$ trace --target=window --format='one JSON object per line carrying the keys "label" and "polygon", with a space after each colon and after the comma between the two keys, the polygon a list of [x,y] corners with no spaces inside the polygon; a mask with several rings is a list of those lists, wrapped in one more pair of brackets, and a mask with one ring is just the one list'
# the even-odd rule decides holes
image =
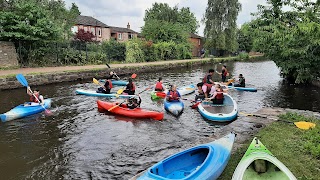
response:
{"label": "window", "polygon": [[88,27],[84,27],[84,31],[87,32],[88,31]]}
{"label": "window", "polygon": [[91,32],[94,36],[95,34],[95,28],[93,27],[91,27]]}
{"label": "window", "polygon": [[102,36],[102,32],[101,28],[98,28],[98,36],[101,37]]}
{"label": "window", "polygon": [[128,35],[129,39],[133,39],[134,37],[134,35],[132,34],[130,34]]}
{"label": "window", "polygon": [[118,33],[118,39],[121,40],[122,38],[122,33]]}
{"label": "window", "polygon": [[71,29],[72,33],[77,33],[78,31],[78,26],[73,26]]}

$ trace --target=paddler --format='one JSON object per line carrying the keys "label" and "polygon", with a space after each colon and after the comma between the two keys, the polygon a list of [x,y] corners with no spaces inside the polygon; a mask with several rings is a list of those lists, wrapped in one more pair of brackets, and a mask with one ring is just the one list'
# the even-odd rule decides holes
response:
{"label": "paddler", "polygon": [[223,64],[221,73],[218,72],[219,75],[221,75],[221,81],[224,82],[226,81],[226,77],[230,75],[229,74],[226,68],[226,65],[224,65]]}
{"label": "paddler", "polygon": [[[140,105],[142,101],[140,95],[139,95],[136,97],[137,96],[133,97],[132,97],[128,99],[128,103],[125,105],[130,109],[134,109],[138,107],[140,107]],[[136,98],[138,97],[138,99]]]}
{"label": "paddler", "polygon": [[176,85],[172,85],[170,89],[167,94],[167,101],[177,101],[179,100],[181,96],[179,92],[177,91],[177,87]]}
{"label": "paddler", "polygon": [[109,75],[107,75],[106,79],[109,80],[113,79],[118,80],[120,79],[116,74],[115,72],[111,71],[110,70]]}
{"label": "paddler", "polygon": [[209,89],[208,84],[202,83],[203,82],[197,84],[198,92],[200,94],[196,95],[195,99],[196,103],[198,101],[204,100],[202,99],[208,98],[213,95],[214,91],[216,91],[215,86],[213,86],[210,88]]}
{"label": "paddler", "polygon": [[203,85],[204,83],[208,88],[209,86],[209,89],[215,84],[213,80],[214,70],[215,69],[209,69],[209,70],[208,74],[204,75],[206,76],[204,77],[202,83],[203,81]]}
{"label": "paddler", "polygon": [[126,88],[123,92],[128,94],[129,95],[134,95],[135,93],[136,86],[135,85],[133,82],[132,78],[129,78],[128,83],[126,86]]}
{"label": "paddler", "polygon": [[44,104],[44,99],[42,95],[40,95],[40,93],[39,89],[34,89],[33,94],[30,87],[28,85],[27,89],[27,93],[30,97],[30,102]]}
{"label": "paddler", "polygon": [[245,87],[245,79],[243,75],[244,74],[239,74],[238,78],[239,78],[237,82],[237,83],[234,84],[234,87]]}
{"label": "paddler", "polygon": [[207,100],[211,100],[213,104],[223,104],[224,98],[224,97],[223,93],[227,93],[228,89],[226,88],[227,89],[222,89],[221,85],[220,84],[216,84],[215,87],[216,90],[214,91],[212,96],[211,97],[206,99]]}
{"label": "paddler", "polygon": [[158,81],[155,86],[155,91],[160,92],[166,91],[165,90],[165,86],[164,86],[162,81],[162,77],[159,77]]}

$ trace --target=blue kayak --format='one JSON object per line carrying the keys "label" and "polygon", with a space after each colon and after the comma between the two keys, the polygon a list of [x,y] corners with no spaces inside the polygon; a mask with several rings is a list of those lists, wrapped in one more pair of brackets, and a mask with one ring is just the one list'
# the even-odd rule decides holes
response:
{"label": "blue kayak", "polygon": [[122,94],[118,95],[117,93],[113,92],[110,94],[98,93],[95,91],[91,90],[87,90],[77,89],[76,92],[76,94],[83,95],[91,96],[100,97],[113,97],[128,98],[136,96],[134,95],[124,95]]}
{"label": "blue kayak", "polygon": [[[16,119],[25,117],[31,115],[39,113],[45,110],[39,103],[35,103],[27,102],[24,104],[20,104],[22,105],[17,106],[9,111],[3,114],[0,114],[0,118],[2,122],[4,122]],[[47,109],[51,107],[51,99],[46,99],[44,100],[44,104],[43,106]]]}
{"label": "blue kayak", "polygon": [[228,86],[228,88],[233,89],[235,89],[239,91],[244,91],[257,92],[257,89],[255,88],[244,87],[240,87]]}
{"label": "blue kayak", "polygon": [[210,101],[211,102],[203,102],[198,105],[198,110],[203,117],[208,120],[222,122],[231,121],[235,119],[236,119],[238,112],[237,104],[233,98],[229,95],[224,93],[224,99],[223,104],[214,104]]}
{"label": "blue kayak", "polygon": [[172,102],[165,100],[164,103],[164,109],[169,112],[175,116],[178,116],[183,112],[184,108],[184,103],[179,100],[175,101],[170,101]]}
{"label": "blue kayak", "polygon": [[[128,83],[128,81],[116,80],[112,79],[111,82],[112,80],[112,85],[119,86],[126,86]],[[100,79],[99,81],[104,83],[106,81],[104,79]]]}
{"label": "blue kayak", "polygon": [[197,146],[191,148],[173,155],[159,162],[148,169],[145,172],[134,177],[130,180],[197,180],[210,180],[217,179],[221,174],[225,168],[230,158],[231,152],[235,138],[235,134],[231,133],[223,137],[210,143]]}

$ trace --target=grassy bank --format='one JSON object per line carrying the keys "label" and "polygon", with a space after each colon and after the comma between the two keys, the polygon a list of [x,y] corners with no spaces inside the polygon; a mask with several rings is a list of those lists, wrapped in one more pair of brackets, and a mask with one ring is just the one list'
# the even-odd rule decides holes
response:
{"label": "grassy bank", "polygon": [[[297,114],[289,113],[281,116],[280,115],[280,119],[284,119],[293,122],[304,121],[316,123],[316,127],[311,130],[302,130],[298,128],[293,124],[290,124],[282,122],[275,122],[263,129],[256,135],[267,148],[282,162],[290,169],[297,179],[301,179],[314,180],[319,179],[320,169],[320,120],[313,117],[307,117]],[[246,142],[244,146],[236,151],[232,156],[226,168],[223,173],[218,180],[232,179],[231,178],[236,167],[239,162],[250,144],[252,139],[251,139]]]}

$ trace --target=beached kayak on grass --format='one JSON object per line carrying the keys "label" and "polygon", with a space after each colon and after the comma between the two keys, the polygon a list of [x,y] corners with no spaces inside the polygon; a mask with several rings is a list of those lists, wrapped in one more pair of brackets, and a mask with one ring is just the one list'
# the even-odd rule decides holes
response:
{"label": "beached kayak on grass", "polygon": [[178,153],[171,156],[157,163],[148,169],[144,172],[132,178],[131,180],[197,180],[213,180],[218,178],[221,174],[225,168],[230,158],[231,151],[235,138],[235,134],[231,133],[210,143],[206,144],[199,145]]}
{"label": "beached kayak on grass", "polygon": [[[99,100],[97,101],[98,109],[102,110],[107,111],[109,110],[110,113],[121,115],[134,118],[144,118],[142,119],[150,118],[156,120],[162,120],[164,116],[164,114],[163,112],[151,111],[140,108],[131,109],[127,108],[123,103],[120,108],[120,106],[116,107],[118,105],[117,103],[101,101]],[[110,109],[112,108],[114,109],[110,110]]]}
{"label": "beached kayak on grass", "polygon": [[0,114],[0,118],[2,122],[4,122],[16,119],[25,117],[31,115],[39,113],[51,107],[51,99],[45,99],[44,102],[43,107],[44,105],[45,109],[38,103],[35,103],[27,102],[18,106],[3,114]]}
{"label": "beached kayak on grass", "polygon": [[242,158],[233,174],[232,180],[274,180],[296,180],[295,176],[291,172],[288,168],[273,155],[259,140],[255,137],[249,146],[245,154]]}

